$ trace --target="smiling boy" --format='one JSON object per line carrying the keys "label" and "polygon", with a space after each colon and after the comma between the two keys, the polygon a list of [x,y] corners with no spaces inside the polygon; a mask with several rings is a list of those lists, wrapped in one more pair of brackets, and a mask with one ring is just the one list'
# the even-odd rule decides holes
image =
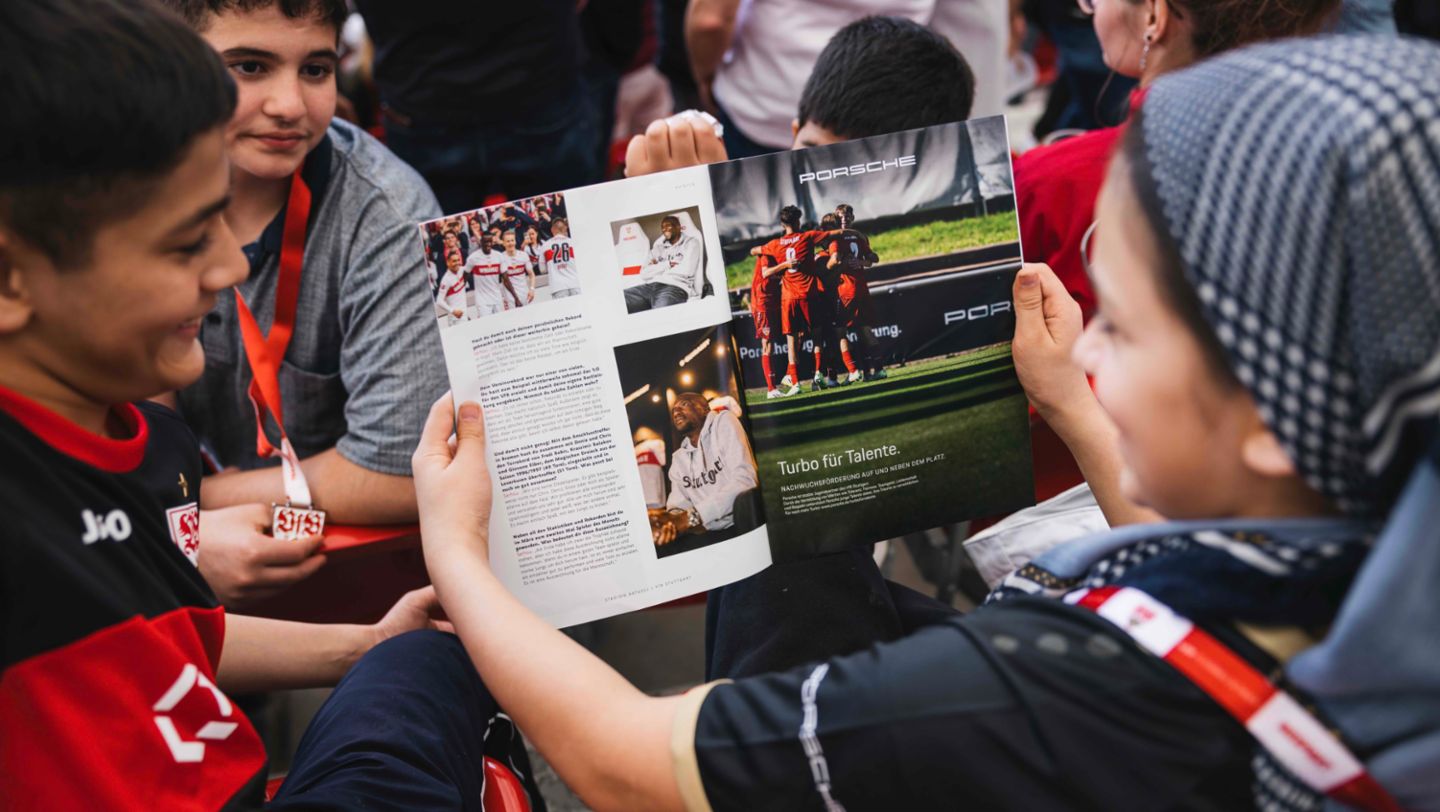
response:
{"label": "smiling boy", "polygon": [[340,684],[304,736],[279,799],[271,808],[355,808],[360,804],[445,797],[478,809],[482,777],[477,765],[495,712],[474,702],[476,678],[451,635],[402,632],[432,628],[433,590],[410,592],[376,625],[314,625],[227,614],[193,565],[202,481],[197,441],[174,411],[143,399],[185,387],[201,375],[207,358],[197,335],[218,297],[248,272],[237,241],[223,216],[232,194],[224,130],[236,93],[216,55],[176,18],[134,0],[9,0],[0,7],[0,96],[6,100],[6,126],[0,129],[0,461],[0,712],[0,809],[205,810],[259,809],[267,772],[264,745],[229,693]]}
{"label": "smiling boy", "polygon": [[[166,0],[220,55],[238,90],[237,108],[226,129],[227,152],[232,165],[233,197],[225,216],[249,259],[249,276],[237,286],[262,333],[268,334],[281,303],[282,259],[293,179],[303,180],[311,196],[294,307],[294,332],[277,371],[286,432],[297,453],[315,504],[335,523],[380,524],[413,521],[415,508],[408,459],[424,415],[423,402],[445,389],[444,365],[436,333],[430,326],[423,259],[415,240],[414,223],[440,215],[437,203],[422,179],[370,136],[334,117],[337,34],[347,12],[341,1],[261,2],[234,0]],[[204,377],[177,396],[182,413],[225,471],[207,478],[200,569],[228,606],[244,605],[302,579],[324,563],[315,537],[296,543],[266,536],[273,504],[287,501],[280,468],[257,452],[256,417],[248,393],[252,375],[234,294],[224,290],[200,329],[207,362]],[[281,436],[268,419],[265,436],[278,447]]]}

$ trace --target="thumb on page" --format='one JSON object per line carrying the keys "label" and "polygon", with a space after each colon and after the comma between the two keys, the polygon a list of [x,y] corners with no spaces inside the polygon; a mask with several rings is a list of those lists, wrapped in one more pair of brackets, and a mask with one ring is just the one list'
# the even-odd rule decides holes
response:
{"label": "thumb on page", "polygon": [[1044,298],[1041,277],[1038,266],[1026,263],[1016,275],[1013,285],[1012,292],[1016,317],[1016,341],[1036,341],[1047,335],[1044,313]]}
{"label": "thumb on page", "polygon": [[457,416],[455,433],[456,441],[456,460],[460,461],[473,455],[483,462],[485,447],[484,418],[480,405],[472,401],[466,401],[460,405]]}

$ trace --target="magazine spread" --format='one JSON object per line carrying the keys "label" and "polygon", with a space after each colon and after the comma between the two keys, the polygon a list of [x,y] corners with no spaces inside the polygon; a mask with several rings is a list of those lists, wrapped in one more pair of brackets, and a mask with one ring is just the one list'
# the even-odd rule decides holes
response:
{"label": "magazine spread", "polygon": [[1029,505],[1033,497],[1028,415],[1008,349],[1014,325],[1009,288],[1021,257],[1005,121],[994,117],[600,184],[493,206],[420,224],[419,228],[455,400],[483,404],[495,497],[489,550],[496,573],[529,607],[561,627],[642,608],[733,582],[769,566]]}

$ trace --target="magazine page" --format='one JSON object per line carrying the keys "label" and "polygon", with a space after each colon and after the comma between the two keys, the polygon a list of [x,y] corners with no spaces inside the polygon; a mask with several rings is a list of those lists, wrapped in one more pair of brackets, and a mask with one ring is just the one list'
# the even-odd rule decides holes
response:
{"label": "magazine page", "polygon": [[427,222],[420,227],[450,381],[457,401],[476,400],[484,408],[494,499],[489,551],[495,572],[526,605],[561,628],[701,592],[752,574],[771,563],[753,456],[744,427],[744,406],[708,172],[698,167],[521,200]]}
{"label": "magazine page", "polygon": [[1005,120],[995,117],[713,165],[710,172],[749,412],[774,560],[792,560],[968,519],[1005,513],[1033,502],[1027,402],[1015,376],[1009,345],[1014,327],[1010,288],[1021,257]]}

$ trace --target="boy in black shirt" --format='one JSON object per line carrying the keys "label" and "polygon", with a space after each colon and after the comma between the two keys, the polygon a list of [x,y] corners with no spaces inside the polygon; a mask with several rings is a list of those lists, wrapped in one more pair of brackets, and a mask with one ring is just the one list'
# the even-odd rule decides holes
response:
{"label": "boy in black shirt", "polygon": [[214,51],[176,19],[145,4],[86,0],[13,0],[0,7],[0,97],[6,98],[7,122],[0,135],[0,505],[6,522],[0,533],[0,806],[7,808],[203,809],[259,807],[266,755],[255,731],[225,693],[342,683],[305,736],[277,805],[314,804],[351,808],[361,799],[479,799],[485,731],[497,711],[475,699],[475,677],[452,636],[414,630],[437,628],[433,590],[411,592],[375,625],[316,625],[226,615],[197,571],[200,463],[195,439],[173,412],[142,399],[183,387],[199,376],[205,363],[197,332],[219,291],[244,279],[247,264],[222,216],[231,192],[222,131],[235,103],[235,91]]}

